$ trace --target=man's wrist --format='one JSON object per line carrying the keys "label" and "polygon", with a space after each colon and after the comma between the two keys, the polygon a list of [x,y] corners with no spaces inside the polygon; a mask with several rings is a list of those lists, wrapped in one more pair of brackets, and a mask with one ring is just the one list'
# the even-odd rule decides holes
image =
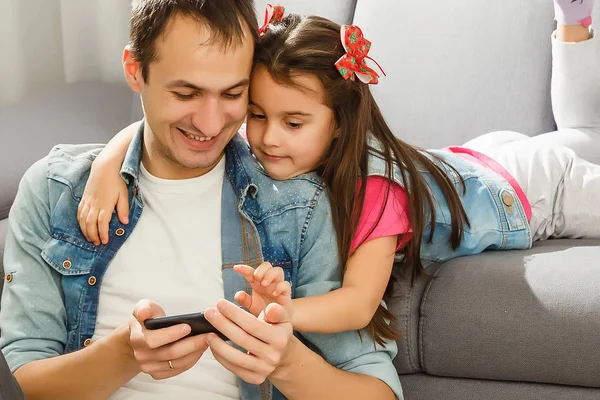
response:
{"label": "man's wrist", "polygon": [[291,382],[294,375],[294,370],[298,364],[302,364],[302,360],[306,355],[303,351],[303,349],[307,349],[299,340],[296,336],[293,336],[288,347],[287,353],[280,364],[269,377],[269,380],[276,386],[281,383],[286,383]]}
{"label": "man's wrist", "polygon": [[103,348],[100,350],[107,353],[104,354],[111,355],[120,361],[122,367],[129,371],[132,376],[137,375],[140,371],[139,365],[135,359],[132,347],[131,348],[129,326],[124,325],[117,328],[107,336],[95,343]]}

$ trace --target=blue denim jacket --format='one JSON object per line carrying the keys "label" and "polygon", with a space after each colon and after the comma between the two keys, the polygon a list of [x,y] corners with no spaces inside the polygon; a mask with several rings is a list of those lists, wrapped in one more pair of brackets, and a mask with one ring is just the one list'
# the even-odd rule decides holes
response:
{"label": "blue denim jacket", "polygon": [[[523,206],[513,188],[504,178],[484,167],[469,162],[449,151],[431,150],[429,152],[445,161],[449,165],[445,165],[432,157],[430,158],[445,171],[460,195],[462,203],[470,222],[470,226],[465,225],[463,239],[458,248],[453,250],[449,244],[451,228],[451,215],[441,189],[430,174],[421,167],[421,172],[429,186],[434,200],[436,215],[433,237],[429,241],[432,225],[430,221],[425,228],[421,248],[421,257],[423,261],[443,262],[457,257],[478,254],[485,250],[529,249],[533,243],[529,224]],[[380,152],[381,144],[371,137],[368,175],[386,177],[386,163]],[[394,181],[404,187],[404,182],[399,167],[395,164],[393,173]],[[464,180],[465,189],[464,193],[460,178]]]}
{"label": "blue denim jacket", "polygon": [[[123,227],[114,214],[110,224],[110,240],[107,245],[96,247],[83,237],[76,220],[76,212],[89,174],[91,163],[102,147],[93,145],[55,147],[48,156],[32,166],[22,179],[17,197],[10,214],[4,266],[12,280],[5,285],[0,314],[0,347],[13,371],[26,363],[71,352],[90,344],[95,328],[102,278],[115,254],[130,235],[143,211],[144,201],[138,186],[138,174],[141,157],[143,133],[141,129],[132,142],[120,173],[129,185],[130,223]],[[224,182],[222,201],[222,246],[224,297],[231,301],[237,291],[248,289],[245,280],[232,271],[232,266],[241,262],[256,266],[265,259],[284,268],[286,277],[291,282],[294,298],[323,294],[341,286],[341,271],[337,257],[335,236],[330,213],[330,207],[324,186],[316,175],[308,174],[286,181],[276,181],[269,179],[251,155],[245,141],[237,135],[226,148],[226,178]],[[332,335],[298,334],[301,340],[335,366],[344,370],[376,377],[388,384],[400,400],[402,395],[398,377],[392,362],[397,350],[394,342],[384,347],[375,346],[365,332],[361,339],[355,331]],[[239,380],[243,399],[284,399],[283,395],[268,383],[257,387]]]}

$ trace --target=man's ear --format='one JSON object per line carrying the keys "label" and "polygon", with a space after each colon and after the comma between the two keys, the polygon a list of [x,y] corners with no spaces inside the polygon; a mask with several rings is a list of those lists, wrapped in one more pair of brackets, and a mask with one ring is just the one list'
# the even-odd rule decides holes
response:
{"label": "man's ear", "polygon": [[123,58],[122,60],[125,77],[130,88],[137,93],[141,93],[142,89],[143,82],[143,78],[140,65],[134,57],[129,47],[125,47],[123,54]]}

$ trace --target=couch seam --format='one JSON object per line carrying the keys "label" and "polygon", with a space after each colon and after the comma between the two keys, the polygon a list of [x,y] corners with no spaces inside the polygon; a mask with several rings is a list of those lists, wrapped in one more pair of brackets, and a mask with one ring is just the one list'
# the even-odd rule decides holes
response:
{"label": "couch seam", "polygon": [[425,366],[424,356],[423,345],[423,313],[422,311],[432,287],[434,281],[437,277],[441,270],[445,268],[447,264],[445,262],[431,277],[424,291],[421,303],[419,309],[419,328],[418,337],[419,347],[418,351],[421,367],[422,372],[428,373]]}

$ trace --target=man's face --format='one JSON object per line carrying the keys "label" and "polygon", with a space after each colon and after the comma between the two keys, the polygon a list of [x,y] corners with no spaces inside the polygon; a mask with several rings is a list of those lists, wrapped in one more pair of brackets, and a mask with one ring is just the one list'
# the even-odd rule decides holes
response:
{"label": "man's face", "polygon": [[183,179],[199,176],[211,170],[223,156],[225,147],[243,123],[247,110],[249,78],[252,66],[253,43],[247,31],[244,42],[226,46],[218,41],[210,41],[210,28],[205,24],[190,18],[176,16],[169,23],[164,33],[156,42],[157,60],[150,64],[146,83],[142,83],[140,89],[146,120],[145,142],[143,159],[145,167],[154,175],[166,179]]}

